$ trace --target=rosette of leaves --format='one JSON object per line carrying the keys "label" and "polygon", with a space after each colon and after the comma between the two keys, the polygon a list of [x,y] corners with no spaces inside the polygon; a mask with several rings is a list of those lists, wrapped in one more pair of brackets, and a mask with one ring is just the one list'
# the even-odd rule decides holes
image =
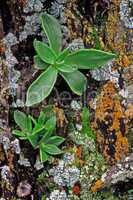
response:
{"label": "rosette of leaves", "polygon": [[57,75],[61,75],[75,94],[80,95],[85,91],[87,81],[85,75],[78,70],[89,69],[94,69],[98,68],[102,66],[107,62],[115,57],[115,54],[109,53],[102,51],[94,49],[81,49],[74,52],[69,52],[68,48],[61,50],[62,46],[62,35],[60,26],[58,22],[54,17],[50,15],[45,13],[40,17],[43,30],[48,39],[49,45],[35,39],[34,42],[34,47],[37,54],[34,57],[34,61],[37,68],[43,71],[39,77],[32,83],[28,89],[27,94],[26,106],[31,106],[37,103],[39,103],[47,97],[51,92],[57,79]]}
{"label": "rosette of leaves", "polygon": [[19,126],[20,130],[13,130],[13,134],[19,137],[19,139],[24,140],[28,140],[31,144],[34,149],[39,149],[40,154],[40,158],[41,162],[44,162],[50,159],[51,156],[57,155],[63,153],[58,147],[59,145],[63,143],[65,139],[62,137],[54,135],[53,134],[56,128],[56,116],[54,115],[48,118],[47,117],[44,112],[40,112],[40,114],[37,120],[33,117],[30,115],[27,116],[25,113],[19,111],[15,111],[14,114],[14,119],[17,125]]}

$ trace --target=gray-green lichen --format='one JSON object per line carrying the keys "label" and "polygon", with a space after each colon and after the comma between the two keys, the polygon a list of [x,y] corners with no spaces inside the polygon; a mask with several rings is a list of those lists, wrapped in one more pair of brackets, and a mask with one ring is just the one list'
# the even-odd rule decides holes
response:
{"label": "gray-green lichen", "polygon": [[12,95],[15,96],[16,94],[17,82],[20,76],[20,72],[14,69],[14,67],[17,63],[18,65],[18,60],[16,58],[13,54],[12,49],[11,51],[12,46],[13,46],[19,43],[16,37],[13,33],[8,33],[3,39],[2,41],[3,43],[6,47],[5,54],[6,60],[6,64],[8,67],[8,74],[9,84],[10,90]]}
{"label": "gray-green lichen", "polygon": [[29,13],[34,11],[35,12],[40,12],[42,10],[43,6],[43,3],[47,0],[28,0],[26,5],[25,6],[23,10],[24,13]]}
{"label": "gray-green lichen", "polygon": [[0,144],[2,144],[4,150],[7,155],[7,151],[10,149],[11,149],[15,152],[13,153],[20,154],[21,150],[19,141],[20,140],[16,139],[12,141],[10,141],[10,140],[7,136],[1,135],[0,136]]}
{"label": "gray-green lichen", "polygon": [[53,176],[54,180],[54,181],[57,185],[62,186],[72,187],[79,179],[80,174],[80,170],[75,166],[67,166],[66,162],[64,160],[60,160],[58,166],[57,166],[53,168],[49,171],[50,175]]}
{"label": "gray-green lichen", "polygon": [[66,192],[62,190],[63,191],[57,190],[53,190],[55,191],[52,191],[49,198],[46,198],[46,200],[68,200]]}

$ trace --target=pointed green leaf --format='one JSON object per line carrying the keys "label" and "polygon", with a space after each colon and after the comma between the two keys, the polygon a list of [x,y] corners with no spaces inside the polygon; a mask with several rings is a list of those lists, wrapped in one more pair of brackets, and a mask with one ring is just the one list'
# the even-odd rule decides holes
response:
{"label": "pointed green leaf", "polygon": [[43,108],[43,112],[44,112],[46,116],[46,120],[47,120],[53,116],[55,116],[55,112],[53,110],[53,105],[48,105]]}
{"label": "pointed green leaf", "polygon": [[53,131],[45,131],[45,133],[44,133],[42,138],[39,142],[39,144],[40,144],[44,143],[44,145],[46,141],[48,141],[46,140],[50,138],[53,133],[51,132]]}
{"label": "pointed green leaf", "polygon": [[70,54],[65,58],[64,63],[71,65],[78,65],[76,66],[80,69],[94,69],[100,67],[104,65],[109,61],[116,57],[116,55],[111,53],[106,52],[94,49],[81,49],[77,51]]}
{"label": "pointed green leaf", "polygon": [[59,71],[64,72],[71,73],[77,70],[78,69],[75,64],[75,67],[73,64],[73,66],[65,64],[66,63],[59,63],[61,64],[57,64],[57,67]]}
{"label": "pointed green leaf", "polygon": [[34,47],[38,55],[41,59],[43,61],[49,64],[54,64],[56,57],[52,49],[45,44],[45,43],[38,41],[35,39],[34,42]]}
{"label": "pointed green leaf", "polygon": [[82,95],[83,91],[84,92],[86,88],[87,80],[85,76],[80,72],[79,71],[75,71],[71,73],[60,73],[61,75],[65,80],[68,84],[72,91],[78,95]]}
{"label": "pointed green leaf", "polygon": [[48,138],[45,143],[46,144],[53,144],[57,146],[58,146],[64,142],[66,140],[62,137],[58,136],[53,136],[49,138]]}
{"label": "pointed green leaf", "polygon": [[22,112],[17,110],[17,111],[14,112],[14,119],[17,125],[23,130],[28,130],[28,117]]}
{"label": "pointed green leaf", "polygon": [[57,78],[57,71],[54,67],[50,66],[47,70],[42,73],[30,86],[28,89],[27,94],[27,99],[26,104],[27,106],[31,106],[35,104],[39,103],[47,97],[51,92],[53,88]]}
{"label": "pointed green leaf", "polygon": [[28,116],[27,119],[27,128],[30,133],[32,130],[32,122],[30,116]]}
{"label": "pointed green leaf", "polygon": [[51,118],[46,121],[45,125],[45,129],[49,131],[53,131],[56,127],[56,116],[52,116]]}
{"label": "pointed green leaf", "polygon": [[81,117],[83,125],[86,124],[84,125],[88,124],[89,125],[90,124],[89,119],[90,121],[90,116],[89,111],[87,107],[84,107],[81,114]]}
{"label": "pointed green leaf", "polygon": [[42,138],[45,133],[45,126],[41,127],[41,128],[36,130],[30,135],[28,135],[28,139],[31,144],[34,148],[36,148]]}
{"label": "pointed green leaf", "polygon": [[44,145],[45,149],[45,153],[46,152],[51,155],[57,155],[63,153],[63,151],[61,151],[56,145],[50,144],[46,144],[48,145]]}
{"label": "pointed green leaf", "polygon": [[30,115],[28,117],[31,119],[35,126],[37,123],[36,119],[34,119],[34,117]]}
{"label": "pointed green leaf", "polygon": [[29,117],[32,121],[34,125],[34,128],[31,130],[34,132],[38,130],[39,129],[41,129],[42,125],[38,124],[36,120],[37,119],[34,119],[30,114]]}
{"label": "pointed green leaf", "polygon": [[42,27],[48,39],[50,46],[55,52],[57,55],[60,52],[61,48],[62,40],[62,36],[60,24],[58,22],[54,17],[50,15],[45,13],[46,14],[41,15],[41,19]]}
{"label": "pointed green leaf", "polygon": [[42,125],[44,125],[44,124],[46,117],[45,113],[41,111],[38,119],[38,123]]}
{"label": "pointed green leaf", "polygon": [[24,132],[17,130],[13,130],[12,133],[17,136],[22,137],[26,139],[27,137]]}
{"label": "pointed green leaf", "polygon": [[91,128],[90,126],[88,129],[87,136],[94,140],[96,139],[96,134],[95,133]]}
{"label": "pointed green leaf", "polygon": [[41,60],[41,59],[37,54],[35,57],[34,55],[34,60],[35,66],[37,69],[44,70],[50,65]]}
{"label": "pointed green leaf", "polygon": [[34,132],[35,132],[40,129],[41,129],[42,125],[38,123],[34,126],[33,131]]}
{"label": "pointed green leaf", "polygon": [[42,145],[40,145],[40,158],[41,162],[46,162],[48,159],[48,155],[45,151],[45,147]]}
{"label": "pointed green leaf", "polygon": [[57,59],[57,62],[61,62],[64,61],[64,60],[68,55],[70,53],[69,48],[67,48],[63,50],[60,54]]}

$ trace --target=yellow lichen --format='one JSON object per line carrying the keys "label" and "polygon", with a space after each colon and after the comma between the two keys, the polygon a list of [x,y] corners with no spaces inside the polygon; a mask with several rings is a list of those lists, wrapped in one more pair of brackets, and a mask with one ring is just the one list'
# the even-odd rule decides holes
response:
{"label": "yellow lichen", "polygon": [[114,85],[113,83],[109,81],[108,83],[103,86],[103,89],[97,100],[95,114],[95,120],[93,126],[94,128],[97,133],[97,143],[100,150],[103,154],[105,158],[108,163],[113,164],[117,161],[121,159],[123,155],[127,155],[128,151],[128,142],[126,136],[128,129],[127,125],[125,121],[126,117],[125,112],[122,105]]}
{"label": "yellow lichen", "polygon": [[93,184],[95,185],[91,187],[91,191],[94,192],[95,192],[100,189],[104,186],[104,182],[101,180],[97,180],[95,184]]}

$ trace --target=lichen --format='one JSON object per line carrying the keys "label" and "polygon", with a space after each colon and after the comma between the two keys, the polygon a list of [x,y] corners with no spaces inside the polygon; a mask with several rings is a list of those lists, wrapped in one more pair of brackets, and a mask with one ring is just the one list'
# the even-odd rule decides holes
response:
{"label": "lichen", "polygon": [[57,190],[53,190],[55,191],[52,191],[49,198],[46,198],[46,200],[58,200],[56,199],[61,200],[68,200],[66,192],[62,190],[63,191]]}
{"label": "lichen", "polygon": [[66,162],[66,158],[64,158],[64,160],[59,161],[59,165],[51,169],[50,169],[49,173],[54,177],[54,181],[57,185],[62,186],[72,187],[78,180],[79,179],[80,171],[77,167],[73,166],[68,166],[68,162]]}
{"label": "lichen", "polygon": [[96,80],[101,81],[105,81],[109,80],[116,84],[118,88],[119,84],[118,86],[119,78],[120,75],[117,70],[113,70],[114,62],[112,61],[108,63],[106,65],[101,67],[100,69],[92,70],[91,71],[92,78],[94,78]]}
{"label": "lichen", "polygon": [[28,0],[23,9],[24,14],[25,13],[29,13],[34,11],[35,12],[40,12],[42,10],[43,6],[43,3],[47,0]]}
{"label": "lichen", "polygon": [[133,178],[133,167],[132,154],[129,154],[128,156],[124,158],[118,163],[114,166],[113,166],[109,169],[102,175],[101,179],[97,180],[93,186],[91,188],[92,191],[95,192],[100,189],[104,187],[109,187],[112,183],[112,185],[122,181],[125,182]]}
{"label": "lichen", "polygon": [[8,33],[4,39],[2,40],[5,46],[6,46],[5,53],[6,60],[6,64],[8,67],[8,76],[10,91],[12,96],[15,96],[16,94],[17,82],[20,76],[20,72],[15,70],[14,67],[17,63],[18,65],[18,60],[16,58],[13,54],[12,49],[11,51],[12,46],[16,45],[17,43],[18,45],[18,41],[16,37],[13,33]]}
{"label": "lichen", "polygon": [[115,162],[120,160],[124,155],[127,155],[128,151],[128,142],[126,136],[128,129],[125,119],[126,118],[124,109],[121,103],[121,101],[116,89],[115,88],[114,84],[111,82],[107,82],[104,86],[102,91],[97,100],[95,114],[94,128],[97,134],[97,140],[98,146],[100,150],[103,154],[105,158],[110,164],[114,164]]}
{"label": "lichen", "polygon": [[19,41],[21,41],[26,40],[29,35],[35,35],[39,33],[40,27],[39,13],[35,13],[30,16],[26,16],[25,19],[26,22],[23,28],[23,31],[19,33]]}
{"label": "lichen", "polygon": [[121,19],[124,23],[127,28],[132,29],[133,29],[133,17],[132,13],[133,5],[133,1],[131,0],[122,0],[120,4],[120,17]]}

